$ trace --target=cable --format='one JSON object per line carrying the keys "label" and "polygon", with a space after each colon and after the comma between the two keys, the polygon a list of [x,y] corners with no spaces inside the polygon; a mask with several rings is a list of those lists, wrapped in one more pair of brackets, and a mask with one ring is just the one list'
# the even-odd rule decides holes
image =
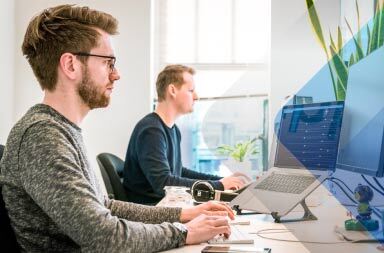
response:
{"label": "cable", "polygon": [[[350,197],[350,196],[345,190],[339,183],[332,180],[332,178],[329,178],[329,180],[330,180],[338,186],[343,192],[353,203],[358,204],[360,204],[356,200]],[[382,217],[379,211],[375,209],[378,209],[372,206],[372,210],[376,215],[376,216],[380,218]]]}
{"label": "cable", "polygon": [[342,237],[339,237],[345,240],[345,241],[328,242],[318,241],[297,240],[284,239],[269,237],[262,234],[268,234],[283,233],[292,232],[295,230],[283,229],[263,229],[255,232],[251,232],[248,234],[255,234],[261,238],[266,239],[278,241],[291,242],[307,243],[318,244],[333,244],[352,243],[358,242],[361,240],[348,240],[344,235],[340,233],[335,232]]}
{"label": "cable", "polygon": [[384,191],[384,188],[381,184],[377,179],[376,177],[373,177],[373,179],[375,182],[381,189],[382,190]]}
{"label": "cable", "polygon": [[377,188],[370,182],[368,180],[362,173],[361,176],[368,185],[370,186],[379,193],[384,196],[384,192],[381,191]]}
{"label": "cable", "polygon": [[[343,184],[349,191],[352,195],[353,194],[355,193],[350,189],[346,183],[338,178],[334,177],[329,177],[331,178],[326,178],[329,180],[333,182],[335,182],[332,180],[336,180]],[[379,185],[379,187],[383,189],[384,191],[384,188],[376,178],[375,176],[374,178],[375,182]],[[375,206],[370,205],[373,207],[379,208],[380,207],[384,207],[384,204],[380,205],[373,205]],[[340,203],[344,206],[354,206],[350,204],[344,204]]]}
{"label": "cable", "polygon": [[345,190],[339,183],[334,181],[330,179],[330,180],[338,186],[343,192],[353,203],[358,204],[358,202],[354,199],[351,197],[350,196]]}
{"label": "cable", "polygon": [[[340,204],[341,205],[347,207],[355,207],[359,206],[357,204],[343,203],[339,202]],[[370,205],[370,207],[379,208],[384,207],[384,205]]]}
{"label": "cable", "polygon": [[333,182],[333,180],[336,180],[343,184],[350,192],[350,193],[354,194],[354,192],[350,189],[346,183],[338,178],[334,177],[330,177],[332,178],[327,178]]}

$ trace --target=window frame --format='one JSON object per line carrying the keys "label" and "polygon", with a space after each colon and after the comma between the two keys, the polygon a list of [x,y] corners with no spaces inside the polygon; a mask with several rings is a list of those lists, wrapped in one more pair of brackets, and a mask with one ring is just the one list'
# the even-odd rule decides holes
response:
{"label": "window frame", "polygon": [[[170,64],[175,64],[175,62],[167,62],[165,54],[166,54],[166,26],[164,17],[167,6],[167,0],[152,0],[152,37],[151,46],[152,50],[151,57],[151,80],[153,96],[153,108],[155,108],[157,101],[155,84],[157,75],[164,67]],[[231,62],[221,63],[223,62],[213,62],[205,63],[197,62],[198,50],[198,36],[196,36],[198,27],[198,11],[195,14],[195,31],[194,54],[195,62],[177,62],[177,64],[181,64],[192,67],[198,72],[201,70],[215,70],[220,71],[224,70],[263,71],[269,74],[270,68],[270,46],[268,48],[267,55],[265,61],[246,63],[235,62],[234,52],[235,48],[234,36],[235,32],[234,16],[235,8],[232,9],[232,19],[231,32],[232,36],[231,49]],[[266,97],[267,103],[269,99],[269,88],[267,92],[255,92],[248,94],[224,95],[199,97],[199,100],[206,101],[233,99],[243,98],[248,99],[251,97]],[[265,138],[263,144],[263,168],[265,171],[269,165],[265,163],[268,159],[268,150],[264,149],[268,146],[268,133],[269,129],[268,124],[268,109],[264,113],[263,118],[264,122],[263,137]],[[271,31],[271,17],[269,17],[268,28],[268,44],[270,45]],[[204,0],[196,0],[195,5],[196,11],[198,8],[199,2]],[[232,8],[236,5],[236,0],[231,0]],[[270,1],[266,0],[269,4],[268,9],[271,10],[271,5]]]}

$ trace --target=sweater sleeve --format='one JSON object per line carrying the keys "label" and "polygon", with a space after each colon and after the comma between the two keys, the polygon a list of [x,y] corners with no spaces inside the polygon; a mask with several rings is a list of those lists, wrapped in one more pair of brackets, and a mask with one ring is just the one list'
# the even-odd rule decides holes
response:
{"label": "sweater sleeve", "polygon": [[150,206],[137,204],[112,199],[107,201],[107,206],[111,211],[113,215],[132,221],[137,221],[145,223],[159,223],[167,221],[168,222],[179,222],[180,220],[181,208],[161,207]]}
{"label": "sweater sleeve", "polygon": [[220,190],[224,190],[224,188],[223,184],[219,181],[222,177],[217,176],[203,173],[200,173],[183,167],[182,170],[182,176],[187,178],[194,179],[203,180],[207,180],[213,185],[215,189]]}
{"label": "sweater sleeve", "polygon": [[190,187],[197,180],[175,175],[172,173],[167,157],[167,149],[165,136],[161,129],[154,127],[143,129],[138,137],[135,146],[139,163],[145,176],[158,198],[162,198],[164,195],[163,187],[168,185],[179,186],[185,186]]}
{"label": "sweater sleeve", "polygon": [[[153,209],[153,213],[141,207],[129,204],[119,207],[119,204],[109,203],[110,210],[98,199],[94,187],[87,178],[86,166],[80,156],[86,156],[80,152],[75,142],[67,132],[59,126],[54,127],[50,124],[39,123],[31,127],[24,135],[24,139],[20,148],[20,159],[19,163],[20,179],[25,190],[50,219],[68,236],[80,246],[83,252],[154,252],[176,247],[185,243],[181,234],[171,223],[166,222],[159,224],[147,224],[129,221],[123,218],[130,218],[149,222],[161,220],[159,216],[163,215],[167,210]],[[175,220],[178,214],[178,210],[170,208],[171,216],[170,221]],[[141,214],[151,217],[146,219],[136,217]]]}

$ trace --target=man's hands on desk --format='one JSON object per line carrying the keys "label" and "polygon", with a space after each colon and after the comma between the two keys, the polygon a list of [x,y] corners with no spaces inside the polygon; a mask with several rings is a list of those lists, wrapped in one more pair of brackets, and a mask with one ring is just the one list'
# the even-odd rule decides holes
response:
{"label": "man's hands on desk", "polygon": [[188,232],[186,240],[186,244],[194,244],[208,241],[218,234],[230,235],[230,226],[228,221],[229,219],[234,220],[234,213],[228,205],[224,203],[214,202],[210,201],[200,205],[189,208],[182,209],[180,220],[182,223],[188,222],[185,224],[188,228]]}
{"label": "man's hands on desk", "polygon": [[232,221],[234,218],[234,214],[232,210],[227,204],[219,202],[210,201],[205,203],[195,206],[188,208],[183,208],[181,212],[180,221],[184,223],[190,221],[198,216],[202,214],[204,214],[208,216],[221,216],[226,217],[228,216]]}
{"label": "man's hands on desk", "polygon": [[234,173],[230,176],[222,178],[220,181],[223,185],[224,186],[224,190],[237,190],[243,187],[249,182],[252,180],[246,175],[242,173],[238,172],[237,172],[235,173]]}
{"label": "man's hands on desk", "polygon": [[[190,208],[184,208],[181,213],[180,220],[182,222],[187,226],[188,232],[186,240],[186,244],[195,244],[208,241],[218,234],[222,234],[227,237],[231,234],[229,220],[234,220],[234,214],[231,208],[227,204],[223,203],[210,201]],[[236,190],[241,188],[251,179],[244,174],[237,172],[228,177],[223,178],[220,180],[227,191],[229,189]]]}
{"label": "man's hands on desk", "polygon": [[188,232],[186,240],[186,244],[198,244],[196,243],[206,242],[211,239],[215,236],[219,234],[224,234],[227,238],[231,232],[228,220],[225,216],[210,216],[203,214],[189,222],[185,224],[188,228]]}

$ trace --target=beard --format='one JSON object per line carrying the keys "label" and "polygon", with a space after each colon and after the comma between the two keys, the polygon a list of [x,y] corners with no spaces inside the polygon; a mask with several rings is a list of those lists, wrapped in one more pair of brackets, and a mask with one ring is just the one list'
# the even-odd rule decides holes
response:
{"label": "beard", "polygon": [[86,67],[83,70],[83,77],[81,81],[78,86],[78,93],[83,102],[91,109],[107,107],[108,106],[110,101],[110,97],[105,95],[105,93],[101,91],[101,87],[98,87],[95,83],[95,82],[91,80],[89,73]]}

